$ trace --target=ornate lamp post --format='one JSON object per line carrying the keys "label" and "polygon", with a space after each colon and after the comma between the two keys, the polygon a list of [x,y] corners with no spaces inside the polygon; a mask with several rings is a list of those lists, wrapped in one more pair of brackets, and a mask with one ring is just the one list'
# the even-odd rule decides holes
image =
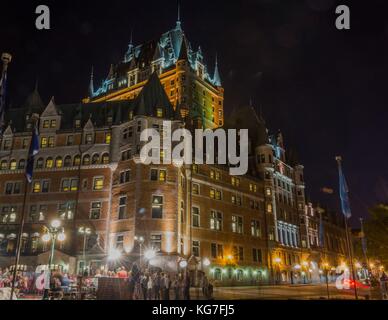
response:
{"label": "ornate lamp post", "polygon": [[[54,258],[55,246],[55,244],[57,239],[60,243],[61,242],[65,241],[66,237],[66,236],[62,227],[61,229],[61,221],[57,219],[54,219],[48,227],[45,227],[45,233],[42,238],[43,242],[47,242],[51,241],[51,250],[49,260],[48,271],[49,275],[48,280],[49,278],[49,282],[51,282],[51,271]],[[45,288],[44,295],[43,299],[48,299],[49,290]]]}
{"label": "ornate lamp post", "polygon": [[78,231],[78,233],[84,237],[83,242],[83,263],[82,274],[84,274],[86,267],[86,251],[87,239],[91,234],[91,229],[86,227],[80,227]]}
{"label": "ornate lamp post", "polygon": [[139,252],[140,258],[139,256],[140,269],[142,269],[142,248],[145,240],[143,236],[137,237],[139,236],[135,236],[134,239],[138,244],[139,242]]}

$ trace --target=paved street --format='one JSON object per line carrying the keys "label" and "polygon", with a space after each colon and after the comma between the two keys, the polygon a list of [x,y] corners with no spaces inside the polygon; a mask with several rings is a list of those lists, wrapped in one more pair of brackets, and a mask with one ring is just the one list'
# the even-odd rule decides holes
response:
{"label": "paved street", "polygon": [[[327,299],[327,294],[326,285],[292,285],[272,286],[250,287],[234,287],[214,288],[214,296],[216,300],[230,299],[234,300],[247,299],[282,299],[280,300],[287,299]],[[354,290],[338,290],[333,283],[329,287],[330,299],[354,299]],[[360,299],[365,299],[365,296],[369,294],[369,289],[358,289]]]}

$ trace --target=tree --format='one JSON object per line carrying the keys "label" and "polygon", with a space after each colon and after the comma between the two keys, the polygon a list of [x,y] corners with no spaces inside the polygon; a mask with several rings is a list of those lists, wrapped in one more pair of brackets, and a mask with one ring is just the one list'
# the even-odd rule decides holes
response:
{"label": "tree", "polygon": [[[369,259],[372,260],[376,259],[380,261],[382,265],[388,266],[388,204],[380,204],[370,209],[369,210],[370,216],[364,223],[364,228],[365,236],[367,240],[367,254]],[[362,257],[363,255],[361,241],[357,241],[355,245],[355,252],[357,256]]]}

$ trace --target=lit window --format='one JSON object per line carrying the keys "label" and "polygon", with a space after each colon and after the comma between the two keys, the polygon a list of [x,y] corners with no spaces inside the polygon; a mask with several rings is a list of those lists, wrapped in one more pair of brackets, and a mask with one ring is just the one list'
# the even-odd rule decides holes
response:
{"label": "lit window", "polygon": [[210,170],[210,178],[213,179],[215,178],[215,171],[214,170]]}
{"label": "lit window", "polygon": [[14,160],[11,160],[10,165],[10,170],[16,170],[17,168],[17,164],[16,160],[12,159]]}
{"label": "lit window", "polygon": [[161,108],[157,108],[157,116],[158,118],[162,118],[163,116],[163,109]]}
{"label": "lit window", "polygon": [[77,155],[74,157],[73,166],[79,166],[81,162],[81,157],[78,155]]}
{"label": "lit window", "polygon": [[126,219],[127,217],[127,196],[121,196],[119,199],[119,206],[118,219],[121,220]]}
{"label": "lit window", "polygon": [[197,184],[193,184],[192,188],[192,192],[194,195],[198,195],[199,193],[199,185]]}
{"label": "lit window", "polygon": [[85,144],[92,144],[93,140],[93,135],[91,134],[86,134],[85,139]]}
{"label": "lit window", "polygon": [[50,125],[51,128],[56,128],[56,123],[57,123],[55,119],[53,120],[51,120]]}
{"label": "lit window", "polygon": [[211,199],[215,199],[215,189],[210,189],[210,197]]}
{"label": "lit window", "polygon": [[164,182],[166,182],[166,170],[160,170],[159,173],[159,181]]}
{"label": "lit window", "polygon": [[100,219],[101,211],[101,206],[102,208],[101,202],[92,202],[91,207],[90,217],[92,220],[96,220]]}
{"label": "lit window", "polygon": [[155,219],[162,219],[163,217],[163,197],[161,196],[153,196],[152,203],[152,218]]}
{"label": "lit window", "polygon": [[43,123],[43,128],[46,128],[44,129],[49,128],[50,123],[49,120],[44,120]]}
{"label": "lit window", "polygon": [[193,221],[192,223],[193,227],[200,227],[200,209],[197,207],[193,207],[192,210],[192,217]]}
{"label": "lit window", "polygon": [[41,148],[47,148],[48,145],[48,141],[47,137],[42,137],[41,140]]}
{"label": "lit window", "polygon": [[267,211],[268,213],[272,213],[273,211],[272,204],[267,204]]}
{"label": "lit window", "polygon": [[46,161],[46,168],[48,169],[52,169],[54,165],[54,160],[51,158],[47,158]]}
{"label": "lit window", "polygon": [[40,193],[41,191],[41,182],[39,181],[35,181],[33,184],[33,193]]}
{"label": "lit window", "polygon": [[110,144],[111,142],[111,133],[106,133],[105,136],[105,142],[106,144]]}
{"label": "lit window", "polygon": [[238,216],[232,216],[232,231],[233,233],[237,233],[242,234],[243,232],[243,221],[242,217]]}
{"label": "lit window", "polygon": [[103,185],[104,181],[103,177],[96,177],[98,178],[94,178],[93,189],[93,190],[98,191],[103,189]]}
{"label": "lit window", "polygon": [[53,138],[52,136],[48,138],[48,146],[49,148],[53,148],[55,146],[54,141],[54,136]]}
{"label": "lit window", "polygon": [[222,214],[221,212],[217,212],[212,210],[210,216],[210,229],[212,230],[221,231],[222,229]]}
{"label": "lit window", "polygon": [[63,164],[63,159],[61,157],[57,157],[59,158],[56,158],[56,162],[55,164],[56,168],[62,168]]}

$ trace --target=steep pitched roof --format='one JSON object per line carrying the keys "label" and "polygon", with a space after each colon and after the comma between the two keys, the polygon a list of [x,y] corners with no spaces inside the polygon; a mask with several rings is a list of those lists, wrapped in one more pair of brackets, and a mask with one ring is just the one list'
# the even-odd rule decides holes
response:
{"label": "steep pitched roof", "polygon": [[134,103],[134,111],[135,115],[139,115],[156,116],[156,109],[161,107],[164,111],[164,117],[170,119],[174,117],[174,111],[169,99],[166,94],[164,89],[156,72],[154,72],[150,77],[148,81],[136,99]]}
{"label": "steep pitched roof", "polygon": [[55,104],[54,97],[52,97],[49,103],[43,112],[41,116],[44,117],[54,116],[58,116],[59,114],[59,112]]}

